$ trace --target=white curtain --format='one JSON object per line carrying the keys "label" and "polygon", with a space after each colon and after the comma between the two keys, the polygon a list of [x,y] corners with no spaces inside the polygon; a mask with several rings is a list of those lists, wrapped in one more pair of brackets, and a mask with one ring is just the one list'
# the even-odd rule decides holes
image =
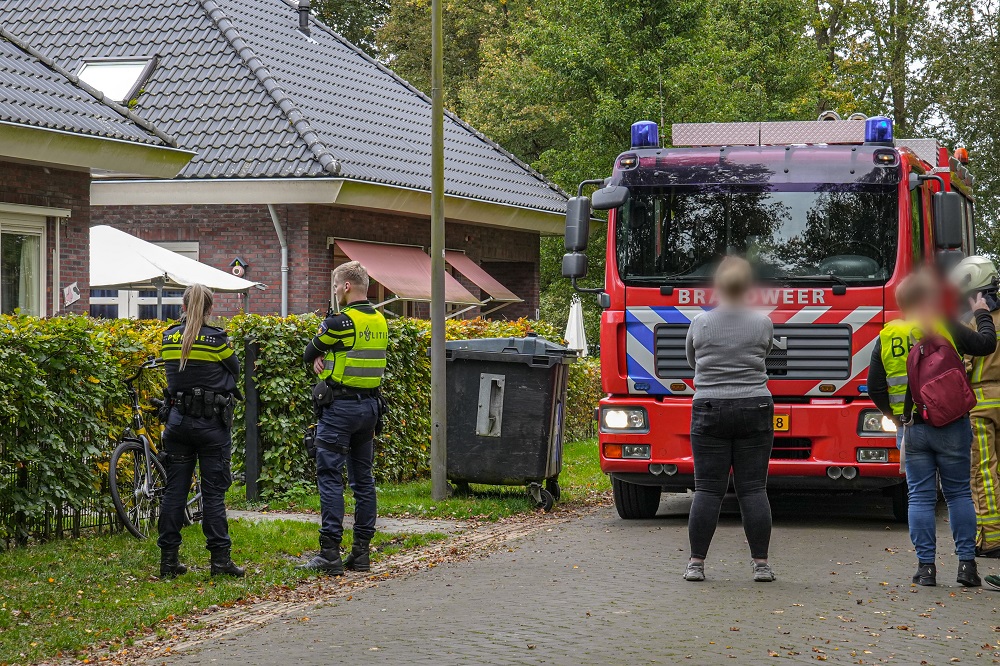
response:
{"label": "white curtain", "polygon": [[39,272],[40,260],[40,237],[31,235],[20,236],[21,242],[19,283],[19,305],[23,314],[36,316],[40,315],[40,276]]}

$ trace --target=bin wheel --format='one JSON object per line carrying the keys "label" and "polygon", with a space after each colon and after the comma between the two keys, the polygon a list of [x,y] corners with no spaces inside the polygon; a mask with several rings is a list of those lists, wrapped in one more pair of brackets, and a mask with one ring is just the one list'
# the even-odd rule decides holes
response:
{"label": "bin wheel", "polygon": [[545,489],[553,496],[554,500],[558,502],[561,496],[561,490],[557,478],[547,479],[545,485]]}
{"label": "bin wheel", "polygon": [[463,496],[468,495],[472,492],[471,491],[469,483],[465,481],[457,481],[453,484],[453,488],[452,490],[454,495],[459,495]]}
{"label": "bin wheel", "polygon": [[541,508],[547,513],[551,511],[555,502],[555,498],[551,492],[543,487],[538,483],[531,483],[528,487],[527,492],[536,503],[536,508]]}

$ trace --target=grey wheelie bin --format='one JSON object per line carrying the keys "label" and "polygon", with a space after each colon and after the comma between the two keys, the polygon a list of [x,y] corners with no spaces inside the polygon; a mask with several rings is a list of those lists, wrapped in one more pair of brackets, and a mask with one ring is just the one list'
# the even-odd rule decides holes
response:
{"label": "grey wheelie bin", "polygon": [[447,373],[447,476],[460,490],[472,483],[496,485],[524,485],[538,506],[548,511],[559,498],[558,476],[561,470],[565,406],[569,366],[576,356],[576,352],[534,335],[523,338],[497,338],[451,341],[446,343]]}

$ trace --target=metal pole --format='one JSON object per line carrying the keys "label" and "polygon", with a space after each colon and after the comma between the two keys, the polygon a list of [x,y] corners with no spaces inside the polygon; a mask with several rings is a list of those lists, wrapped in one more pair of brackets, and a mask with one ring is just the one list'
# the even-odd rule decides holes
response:
{"label": "metal pole", "polygon": [[157,319],[161,321],[163,320],[163,297],[164,279],[156,279],[155,284],[157,292]]}
{"label": "metal pole", "polygon": [[256,341],[250,341],[245,344],[244,375],[244,401],[245,454],[244,464],[245,474],[245,493],[247,501],[257,501],[260,497],[259,481],[262,467],[262,453],[260,444],[259,425],[259,395],[256,382],[256,363],[260,347]]}
{"label": "metal pole", "polygon": [[449,493],[447,478],[447,442],[445,332],[445,271],[444,162],[443,139],[444,120],[443,99],[443,39],[442,0],[432,0],[431,11],[432,19],[432,91],[431,170],[432,174],[431,191],[431,257],[432,261],[431,302],[431,373],[432,377],[431,406],[432,431],[431,452],[432,496],[435,500],[445,499]]}

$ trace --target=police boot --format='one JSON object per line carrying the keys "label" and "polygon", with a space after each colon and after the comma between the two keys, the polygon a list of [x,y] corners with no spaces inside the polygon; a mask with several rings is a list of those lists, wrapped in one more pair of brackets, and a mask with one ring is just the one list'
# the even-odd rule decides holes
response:
{"label": "police boot", "polygon": [[160,569],[160,578],[165,579],[172,578],[187,572],[187,567],[179,561],[178,549],[165,549],[161,550]]}
{"label": "police boot", "polygon": [[343,566],[348,570],[363,572],[367,572],[371,570],[370,557],[370,540],[357,539],[353,542],[351,553],[343,560]]}
{"label": "police boot", "polygon": [[240,578],[245,577],[245,570],[234,563],[231,558],[229,550],[213,553],[211,556],[211,567],[210,572],[211,576],[223,575]]}
{"label": "police boot", "polygon": [[340,554],[340,542],[331,540],[321,539],[320,544],[321,549],[319,553],[306,563],[297,567],[298,570],[305,571],[314,571],[334,576],[340,576],[344,574],[344,566]]}

